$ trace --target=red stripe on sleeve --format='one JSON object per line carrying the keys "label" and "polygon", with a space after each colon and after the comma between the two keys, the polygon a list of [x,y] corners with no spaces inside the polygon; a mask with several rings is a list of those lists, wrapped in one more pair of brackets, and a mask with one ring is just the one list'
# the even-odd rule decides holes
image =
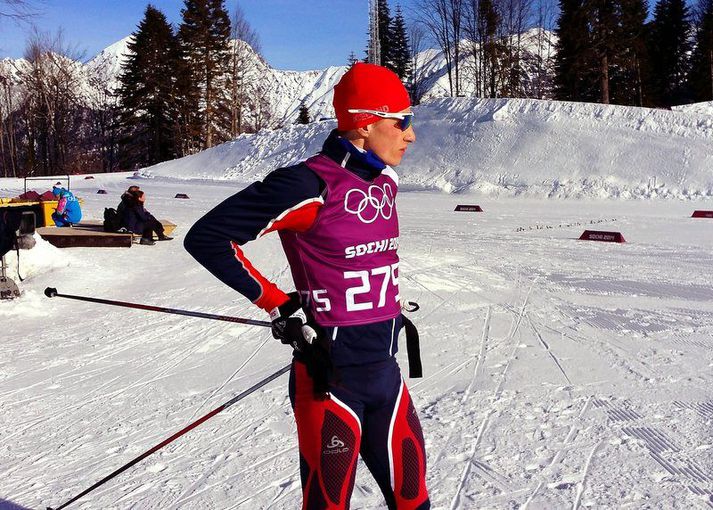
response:
{"label": "red stripe on sleeve", "polygon": [[273,283],[269,281],[257,271],[249,260],[245,256],[243,252],[235,242],[230,242],[236,258],[252,278],[257,282],[261,289],[261,294],[253,303],[268,312],[278,306],[289,300],[288,296]]}
{"label": "red stripe on sleeve", "polygon": [[[270,232],[281,230],[288,230],[303,232],[309,229],[316,219],[319,209],[325,203],[321,196],[298,204],[295,208],[289,209],[270,222],[260,233],[258,237]],[[268,280],[257,271],[235,242],[230,242],[236,258],[251,277],[261,288],[261,294],[253,303],[268,312],[289,300],[288,296],[273,283]]]}
{"label": "red stripe on sleeve", "polygon": [[314,224],[319,210],[325,202],[320,198],[309,202],[293,210],[287,211],[271,221],[265,229],[261,231],[260,236],[264,235],[270,232],[281,230],[289,230],[299,232],[305,232]]}

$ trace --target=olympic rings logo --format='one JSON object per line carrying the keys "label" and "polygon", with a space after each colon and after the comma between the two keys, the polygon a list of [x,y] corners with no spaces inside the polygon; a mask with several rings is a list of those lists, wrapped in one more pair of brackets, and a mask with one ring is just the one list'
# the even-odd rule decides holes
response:
{"label": "olympic rings logo", "polygon": [[394,206],[394,194],[389,183],[385,183],[383,189],[376,185],[370,185],[367,192],[360,189],[352,189],[347,192],[344,202],[345,211],[358,217],[362,223],[369,224],[377,220],[381,216],[384,220],[389,220],[393,214]]}

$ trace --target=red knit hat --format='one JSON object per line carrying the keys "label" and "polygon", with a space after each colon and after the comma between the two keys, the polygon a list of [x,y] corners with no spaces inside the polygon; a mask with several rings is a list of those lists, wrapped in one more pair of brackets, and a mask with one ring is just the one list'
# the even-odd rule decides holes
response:
{"label": "red knit hat", "polygon": [[410,106],[410,99],[406,89],[397,75],[384,67],[372,64],[362,63],[355,63],[342,77],[334,89],[333,105],[338,122],[338,131],[345,131],[360,128],[381,120],[378,116],[362,113],[351,114],[348,109],[367,109],[388,112],[401,112]]}

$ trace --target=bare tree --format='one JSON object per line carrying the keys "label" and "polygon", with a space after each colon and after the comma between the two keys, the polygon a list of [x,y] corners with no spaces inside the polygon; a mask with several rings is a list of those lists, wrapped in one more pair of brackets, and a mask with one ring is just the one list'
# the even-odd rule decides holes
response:
{"label": "bare tree", "polygon": [[14,97],[17,93],[17,85],[13,80],[9,68],[5,65],[0,71],[0,167],[2,167],[1,177],[17,177],[18,158],[16,137],[17,123],[15,109]]}
{"label": "bare tree", "polygon": [[119,119],[120,97],[114,87],[113,77],[111,69],[112,61],[105,57],[95,61],[88,77],[92,92],[92,101],[91,108],[88,113],[88,141],[95,146],[98,160],[96,164],[101,166],[103,172],[113,172],[119,170],[118,148],[120,135],[120,124]]}
{"label": "bare tree", "polygon": [[463,15],[463,0],[418,0],[416,6],[418,19],[427,29],[430,35],[439,46],[444,55],[449,82],[450,96],[460,95],[459,71],[461,30]]}
{"label": "bare tree", "polygon": [[[261,47],[258,34],[251,26],[245,17],[240,5],[236,1],[231,21],[231,52],[230,67],[232,75],[230,97],[231,127],[231,133],[232,138],[250,129],[260,129],[256,126],[267,122],[266,116],[269,104],[263,100],[265,96],[265,89],[259,86],[260,56]],[[246,117],[252,117],[252,127]]]}
{"label": "bare tree", "polygon": [[501,0],[500,14],[501,20],[500,36],[503,41],[505,77],[504,94],[515,97],[523,95],[522,85],[523,79],[523,70],[521,65],[522,51],[522,37],[525,31],[530,27],[533,16],[533,0]]}
{"label": "bare tree", "polygon": [[537,4],[536,20],[537,32],[536,41],[537,53],[533,56],[535,75],[529,92],[532,97],[540,99],[551,96],[552,90],[553,61],[554,57],[553,52],[554,47],[550,33],[546,28],[555,26],[556,12],[555,0],[542,0]]}
{"label": "bare tree", "polygon": [[62,31],[53,36],[35,31],[29,39],[24,56],[28,66],[20,70],[19,74],[26,90],[21,107],[26,124],[25,142],[27,154],[26,161],[26,174],[37,174],[70,173],[79,169],[79,160],[83,155],[79,148],[84,110],[80,102],[81,72],[80,56],[64,44]]}
{"label": "bare tree", "polygon": [[36,10],[33,8],[32,3],[26,0],[0,0],[0,18],[8,18],[18,22],[29,23],[33,17],[37,14]]}
{"label": "bare tree", "polygon": [[480,96],[487,97],[496,97],[501,95],[502,83],[502,43],[499,38],[500,22],[501,17],[496,4],[493,0],[468,0],[465,6],[464,25],[464,44],[469,57],[466,71],[471,75],[475,93]]}
{"label": "bare tree", "polygon": [[423,26],[420,22],[416,21],[411,23],[409,30],[409,48],[412,72],[409,81],[409,90],[413,104],[417,105],[420,103],[426,91],[427,70],[421,54],[424,48],[426,34]]}

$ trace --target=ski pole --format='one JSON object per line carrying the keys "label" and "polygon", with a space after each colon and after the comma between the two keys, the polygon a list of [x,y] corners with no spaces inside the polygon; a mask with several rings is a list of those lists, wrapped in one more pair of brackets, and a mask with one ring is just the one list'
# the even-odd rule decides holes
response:
{"label": "ski pole", "polygon": [[47,506],[47,510],[61,510],[116,476],[172,442],[176,439],[214,416],[278,377],[290,370],[291,365],[287,365],[276,372],[265,378],[227,402],[216,408],[163,441],[145,452],[113,472],[76,496],[61,505],[55,509]]}
{"label": "ski pole", "polygon": [[58,293],[57,289],[49,287],[45,289],[44,293],[48,298],[59,297],[102,304],[166,313],[201,318],[245,324],[257,326],[269,327],[273,326],[270,322],[251,319],[220,315],[198,312],[133,303],[104,299]]}

